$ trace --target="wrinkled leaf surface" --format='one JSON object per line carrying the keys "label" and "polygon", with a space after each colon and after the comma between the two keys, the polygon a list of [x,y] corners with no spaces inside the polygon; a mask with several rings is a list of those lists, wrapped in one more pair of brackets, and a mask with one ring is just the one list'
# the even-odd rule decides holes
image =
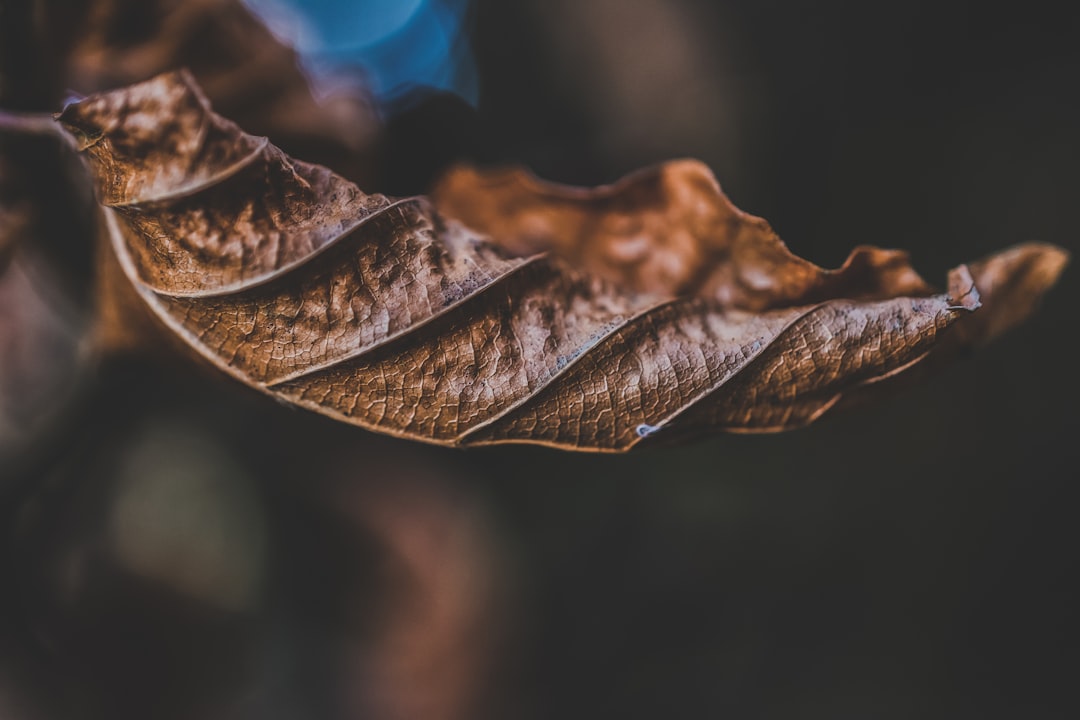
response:
{"label": "wrinkled leaf surface", "polygon": [[[381,432],[449,445],[525,441],[573,449],[626,450],[648,439],[674,439],[710,430],[775,431],[812,422],[845,395],[911,367],[938,347],[949,328],[978,308],[981,287],[1021,287],[1029,307],[1061,269],[1065,253],[1049,246],[1030,246],[979,264],[975,279],[964,265],[950,273],[948,291],[937,294],[912,270],[903,253],[860,247],[839,271],[826,271],[792,255],[763,221],[734,209],[702,166],[684,161],[641,173],[609,188],[583,192],[520,182],[520,174],[488,185],[484,192],[439,192],[441,204],[467,222],[450,221],[423,198],[394,199],[368,194],[321,167],[294,160],[214,114],[189,75],[175,73],[72,105],[60,117],[90,159],[120,265],[155,314],[205,358],[241,380],[290,403]],[[1046,270],[1034,282],[1031,257]]]}

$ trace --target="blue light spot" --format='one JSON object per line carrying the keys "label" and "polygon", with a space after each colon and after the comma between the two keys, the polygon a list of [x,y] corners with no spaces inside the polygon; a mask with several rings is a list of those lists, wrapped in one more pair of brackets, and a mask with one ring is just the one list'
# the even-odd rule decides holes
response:
{"label": "blue light spot", "polygon": [[470,0],[245,0],[249,7],[265,21],[271,30],[291,44],[298,52],[304,69],[318,81],[361,70],[368,90],[390,115],[407,106],[430,90],[450,91],[475,105],[478,98],[477,74],[464,26]]}

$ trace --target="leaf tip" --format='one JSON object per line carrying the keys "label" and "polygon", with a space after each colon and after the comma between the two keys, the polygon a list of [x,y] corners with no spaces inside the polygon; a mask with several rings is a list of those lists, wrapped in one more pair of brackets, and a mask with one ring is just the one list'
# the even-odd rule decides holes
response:
{"label": "leaf tip", "polygon": [[964,334],[969,345],[983,345],[1023,322],[1034,313],[1044,296],[1057,281],[1071,258],[1069,252],[1058,246],[1041,243],[1028,243],[1018,245],[970,264],[970,271],[982,295],[982,301],[986,309],[970,321],[964,322]]}
{"label": "leaf tip", "polygon": [[968,265],[961,265],[949,272],[947,294],[949,303],[948,309],[956,311],[963,310],[971,312],[982,306],[981,297]]}

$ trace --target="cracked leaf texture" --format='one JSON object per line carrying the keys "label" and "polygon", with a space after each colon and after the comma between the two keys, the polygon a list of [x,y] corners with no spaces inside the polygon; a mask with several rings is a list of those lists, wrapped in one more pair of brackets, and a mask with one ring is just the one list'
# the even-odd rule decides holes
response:
{"label": "cracked leaf texture", "polygon": [[70,105],[59,118],[90,160],[120,265],[155,315],[199,353],[226,372],[282,400],[376,431],[447,445],[531,442],[571,449],[613,451],[715,431],[776,431],[812,422],[846,395],[909,368],[940,346],[950,327],[977,316],[982,283],[1014,289],[1031,307],[1065,263],[1064,252],[1049,246],[1026,246],[951,274],[948,292],[936,293],[911,268],[904,253],[859,247],[840,270],[824,270],[792,255],[764,221],[734,209],[701,165],[683,160],[638,173],[611,187],[588,191],[545,185],[519,173],[449,177],[435,197],[448,213],[440,214],[426,198],[395,199],[368,194],[324,168],[295,160],[215,114],[191,77],[182,71]]}

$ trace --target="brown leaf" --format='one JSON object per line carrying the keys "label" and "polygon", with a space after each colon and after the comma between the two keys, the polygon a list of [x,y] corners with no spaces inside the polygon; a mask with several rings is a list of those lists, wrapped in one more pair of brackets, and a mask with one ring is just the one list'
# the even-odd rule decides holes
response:
{"label": "brown leaf", "polygon": [[[500,210],[511,251],[441,216],[422,198],[396,200],[366,194],[324,169],[297,162],[213,114],[191,78],[182,72],[93,98],[65,110],[60,120],[78,136],[95,171],[120,264],[155,314],[203,356],[228,373],[278,398],[369,429],[452,446],[522,441],[575,449],[626,450],[648,437],[671,438],[713,429],[771,432],[812,422],[844,395],[902,371],[933,351],[950,325],[979,306],[979,294],[964,266],[952,271],[948,293],[934,295],[899,253],[863,248],[839,271],[827,272],[791,255],[764,222],[735,210],[697,164],[680,163],[645,172],[609,189],[552,193],[537,202],[518,192],[534,221]],[[625,251],[629,235],[646,249],[640,256]],[[1022,291],[1035,296],[1046,288],[1025,281]],[[555,243],[555,254],[527,254]],[[519,231],[546,222],[542,232]],[[629,218],[634,232],[618,229]]]}

